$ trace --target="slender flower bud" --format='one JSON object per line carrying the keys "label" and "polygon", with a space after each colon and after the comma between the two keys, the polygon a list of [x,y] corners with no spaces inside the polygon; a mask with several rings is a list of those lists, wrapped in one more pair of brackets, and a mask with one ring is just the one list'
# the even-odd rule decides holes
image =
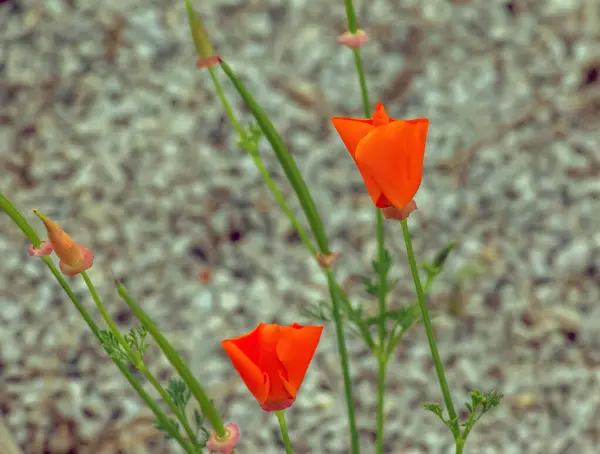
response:
{"label": "slender flower bud", "polygon": [[359,48],[368,41],[368,36],[366,32],[361,29],[357,29],[355,34],[349,31],[345,32],[341,35],[337,39],[339,43],[345,45],[350,48]]}
{"label": "slender flower bud", "polygon": [[238,426],[232,423],[227,423],[225,426],[226,433],[224,437],[219,437],[214,430],[205,444],[207,448],[210,452],[215,452],[221,454],[230,454],[235,448],[240,437],[240,432]]}
{"label": "slender flower bud", "polygon": [[39,247],[35,247],[32,243],[28,247],[28,252],[30,256],[39,257],[49,255],[53,252],[53,248],[52,243],[48,240],[44,240]]}
{"label": "slender flower bud", "polygon": [[201,60],[213,57],[213,47],[210,38],[202,21],[197,13],[192,6],[189,0],[185,0],[192,37],[197,55]]}
{"label": "slender flower bud", "polygon": [[90,250],[77,244],[57,223],[43,215],[37,210],[33,210],[36,215],[41,219],[45,226],[48,233],[48,238],[56,254],[60,258],[59,267],[63,273],[68,276],[72,276],[80,273],[90,268],[93,263],[94,257]]}

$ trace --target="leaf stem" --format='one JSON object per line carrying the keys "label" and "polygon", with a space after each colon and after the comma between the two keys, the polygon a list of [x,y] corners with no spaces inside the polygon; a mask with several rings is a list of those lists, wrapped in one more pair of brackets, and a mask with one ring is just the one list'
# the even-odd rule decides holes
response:
{"label": "leaf stem", "polygon": [[286,454],[292,454],[292,446],[289,435],[287,425],[285,418],[285,414],[284,410],[274,412],[278,420],[280,426],[282,437],[283,442],[286,450]]}
{"label": "leaf stem", "polygon": [[447,381],[445,376],[444,369],[437,347],[423,289],[421,282],[412,244],[410,233],[408,226],[407,219],[400,221],[402,228],[407,255],[410,266],[426,332],[427,337],[443,397],[450,421],[452,421],[452,425],[451,429],[456,440],[460,437],[460,428]]}

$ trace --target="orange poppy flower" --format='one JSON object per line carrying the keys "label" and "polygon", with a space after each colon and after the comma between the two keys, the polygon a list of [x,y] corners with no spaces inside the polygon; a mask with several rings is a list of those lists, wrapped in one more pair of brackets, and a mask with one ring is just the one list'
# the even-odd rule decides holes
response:
{"label": "orange poppy flower", "polygon": [[298,324],[287,326],[260,323],[253,331],[239,337],[222,341],[222,345],[233,364],[248,388],[257,400],[264,411],[280,411],[292,405],[294,401],[319,342],[323,326],[302,326]]}
{"label": "orange poppy flower", "polygon": [[379,208],[394,207],[402,210],[411,202],[421,183],[427,132],[429,123],[428,119],[399,120],[390,118],[380,102],[371,119],[336,117],[330,119],[354,160],[361,173],[374,204]]}

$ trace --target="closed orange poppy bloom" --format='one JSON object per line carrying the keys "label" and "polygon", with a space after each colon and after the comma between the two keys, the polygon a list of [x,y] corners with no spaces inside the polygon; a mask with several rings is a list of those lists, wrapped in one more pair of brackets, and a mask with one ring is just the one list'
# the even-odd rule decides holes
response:
{"label": "closed orange poppy bloom", "polygon": [[424,154],[429,123],[428,119],[399,120],[390,118],[380,102],[371,119],[336,117],[330,119],[354,160],[361,173],[374,204],[379,208],[394,207],[402,210],[411,202],[421,184]]}
{"label": "closed orange poppy bloom", "polygon": [[265,411],[276,411],[285,409],[292,405],[294,401],[319,342],[323,326],[302,326],[298,324],[287,326],[260,323],[254,330],[242,336],[222,341],[222,345],[233,364],[248,388]]}

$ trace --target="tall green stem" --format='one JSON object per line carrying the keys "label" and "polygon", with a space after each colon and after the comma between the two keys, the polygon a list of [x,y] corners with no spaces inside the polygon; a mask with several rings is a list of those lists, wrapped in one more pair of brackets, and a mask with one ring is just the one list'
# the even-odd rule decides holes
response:
{"label": "tall green stem", "polygon": [[332,317],[335,325],[338,348],[343,377],[346,400],[350,433],[352,453],[358,454],[360,450],[359,445],[359,437],[356,420],[354,401],[352,391],[352,382],[350,374],[349,361],[343,328],[343,321],[340,313],[339,302],[339,296],[331,270],[327,269],[327,276],[330,295],[332,302]]}
{"label": "tall green stem", "polygon": [[88,274],[84,270],[81,274],[95,303],[105,322],[118,341],[121,346],[134,366],[141,371],[144,376],[153,386],[159,393],[164,401],[182,425],[188,436],[189,440],[192,444],[197,445],[197,438],[186,417],[173,401],[162,386],[154,376],[147,368],[140,353],[133,351],[110,316]]}
{"label": "tall green stem", "polygon": [[[72,302],[92,332],[100,342],[102,342],[98,326],[79,300],[50,257],[45,256],[40,258],[42,259]],[[169,419],[150,395],[144,389],[140,383],[130,371],[126,365],[119,361],[113,360],[123,375],[140,397],[152,411],[163,427],[171,427],[171,423]],[[195,450],[181,435],[173,426],[170,434],[188,454],[194,454]],[[33,244],[39,247],[39,237],[38,244]]]}
{"label": "tall green stem", "polygon": [[148,315],[130,295],[124,285],[117,281],[117,291],[119,295],[131,309],[136,316],[154,339],[169,361],[189,388],[192,394],[200,406],[203,414],[213,427],[218,436],[222,438],[226,435],[226,430],[224,424],[220,415],[204,389],[193,375],[181,357],[157,327],[153,321]]}
{"label": "tall green stem", "polygon": [[384,450],[384,424],[385,420],[384,409],[384,405],[386,386],[386,379],[387,359],[382,349],[378,356],[378,373],[377,396],[376,427],[376,450],[377,454],[383,454]]}
{"label": "tall green stem", "polygon": [[[386,299],[388,291],[387,275],[388,271],[384,265],[386,261],[384,219],[381,209],[376,209],[376,225],[379,266],[378,272],[379,276],[378,297],[380,317],[379,327],[378,370],[378,380],[377,429],[377,454],[383,453],[384,441],[384,401],[388,355],[385,351],[385,342],[387,337],[386,318],[382,316],[386,311]],[[371,109],[365,73],[360,48],[352,48],[362,99],[364,116],[367,118],[371,117]],[[345,0],[348,29],[350,33],[356,33],[358,28],[356,14],[352,0]]]}
{"label": "tall green stem", "polygon": [[[447,381],[445,376],[444,369],[437,347],[423,289],[421,282],[412,244],[410,233],[408,226],[407,220],[402,220],[401,223],[407,254],[422,315],[423,323],[425,327],[427,337],[443,397],[450,421],[453,421],[452,430],[456,440],[460,438],[460,428]],[[457,445],[457,453],[458,451],[458,443]]]}
{"label": "tall green stem", "polygon": [[[248,90],[225,62],[221,61],[221,67],[251,111],[254,117],[275,153],[301,204],[321,254],[328,255],[329,251],[328,241],[322,220],[319,215],[311,195],[297,167],[293,157],[267,115],[258,104]],[[332,315],[335,326],[340,360],[344,381],[352,449],[352,454],[359,454],[358,430],[357,429],[348,357],[343,328],[343,321],[340,310],[340,299],[349,313],[352,309],[343,295],[342,290],[333,277],[330,271],[326,270],[329,290],[332,298]],[[372,346],[372,340],[366,326],[363,324],[358,326],[362,332],[366,332],[369,345]],[[296,219],[288,215],[290,220]],[[272,184],[271,189],[276,187]],[[282,196],[279,200],[284,201]],[[293,225],[300,225],[293,222]],[[213,78],[213,83],[217,79]],[[289,210],[284,210],[287,214]]]}
{"label": "tall green stem", "polygon": [[286,450],[286,454],[292,454],[292,446],[289,435],[287,425],[285,418],[285,412],[282,410],[274,412],[278,420],[280,427],[283,442]]}

